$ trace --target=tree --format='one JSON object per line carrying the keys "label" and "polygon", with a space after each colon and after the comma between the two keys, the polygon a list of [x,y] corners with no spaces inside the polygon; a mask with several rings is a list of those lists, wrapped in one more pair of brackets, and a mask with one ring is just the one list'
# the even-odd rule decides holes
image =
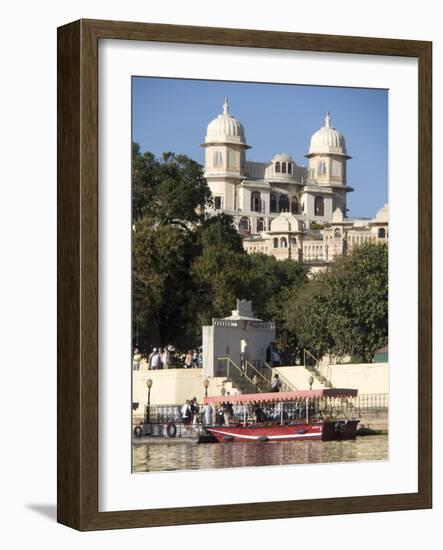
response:
{"label": "tree", "polygon": [[178,155],[168,152],[163,154],[162,159],[156,159],[152,153],[146,152],[142,155],[138,144],[134,143],[132,159],[133,215],[134,221],[146,216],[161,224],[179,224],[185,226],[190,223],[196,223],[203,218],[204,208],[210,203],[211,193],[203,174],[203,169],[197,162],[184,155]]}
{"label": "tree", "polygon": [[213,317],[223,317],[229,315],[238,298],[250,299],[250,261],[248,256],[244,251],[240,252],[233,248],[229,242],[225,244],[208,244],[202,248],[201,254],[195,259],[192,269],[192,275],[196,291],[195,307],[198,312],[198,322],[202,324],[210,324]]}
{"label": "tree", "polygon": [[376,350],[386,344],[388,337],[388,251],[386,245],[369,243],[356,248],[350,255],[337,259],[332,266],[309,281],[301,291],[289,300],[286,309],[286,327],[297,335],[301,345],[318,357],[330,353],[340,356],[349,355],[359,355],[364,361],[371,362]]}
{"label": "tree", "polygon": [[133,312],[141,336],[139,344],[142,349],[146,349],[148,345],[164,346],[168,344],[180,346],[194,337],[188,333],[192,330],[194,320],[190,306],[193,298],[193,286],[189,276],[195,245],[192,236],[178,225],[155,225],[150,218],[144,217],[135,224],[133,235]]}

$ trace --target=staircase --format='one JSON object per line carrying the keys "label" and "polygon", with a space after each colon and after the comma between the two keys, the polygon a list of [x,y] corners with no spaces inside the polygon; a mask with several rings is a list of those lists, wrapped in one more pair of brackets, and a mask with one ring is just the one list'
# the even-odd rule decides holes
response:
{"label": "staircase", "polygon": [[[318,367],[319,365],[319,360],[306,349],[303,350],[304,356],[304,364],[305,368],[309,371],[311,375],[319,381],[324,387],[328,388],[332,388],[333,386],[330,380],[327,379],[320,371]],[[306,355],[310,359],[316,363],[313,365],[307,365]]]}
{"label": "staircase", "polygon": [[[273,377],[274,371],[273,367],[266,362],[262,362],[259,366],[257,363],[256,367],[269,382],[269,386],[271,386]],[[281,387],[280,391],[284,392],[297,391],[297,387],[293,384],[282,374],[278,371],[278,375],[281,383]]]}
{"label": "staircase", "polygon": [[[231,358],[226,357],[217,359],[219,365],[218,372],[223,371],[230,382],[243,393],[266,393],[271,391],[274,369],[267,363],[263,361],[252,363],[246,360],[244,365],[240,368]],[[280,391],[284,392],[297,391],[297,387],[290,382],[284,375],[278,373],[281,384]]]}
{"label": "staircase", "polygon": [[219,370],[220,373],[220,367],[225,374],[228,381],[229,381],[238,389],[243,393],[247,394],[254,393],[265,393],[271,391],[271,384],[261,372],[246,360],[244,367],[239,367],[231,358],[218,358]]}

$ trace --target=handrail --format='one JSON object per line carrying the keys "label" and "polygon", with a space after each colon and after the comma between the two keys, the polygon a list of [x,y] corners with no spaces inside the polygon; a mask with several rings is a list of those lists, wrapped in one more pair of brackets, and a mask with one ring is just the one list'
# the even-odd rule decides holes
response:
{"label": "handrail", "polygon": [[247,360],[245,361],[245,365],[250,367],[254,372],[254,374],[255,374],[262,378],[267,385],[270,385],[270,383],[264,375],[252,364]]}
{"label": "handrail", "polygon": [[[329,378],[322,373],[320,367],[320,360],[315,357],[311,352],[304,348],[303,350],[304,356],[304,364],[305,368],[309,370],[317,379],[320,383],[327,387],[333,387],[329,375]],[[316,363],[314,366],[308,366],[306,363],[306,354],[313,358]]]}
{"label": "handrail", "polygon": [[[278,376],[279,374],[279,379],[281,380],[283,388],[284,386],[288,389],[284,391],[298,391],[298,388],[293,384],[279,371]],[[263,362],[265,366],[273,371],[273,367],[271,367],[267,362]]]}
{"label": "handrail", "polygon": [[[304,348],[303,351],[304,354],[308,354],[308,356],[310,356],[316,362],[316,366],[318,366],[320,362],[321,361],[317,358],[308,350]],[[304,366],[306,366],[306,360],[304,360]]]}
{"label": "handrail", "polygon": [[263,391],[261,387],[253,379],[249,377],[246,371],[241,368],[229,357],[221,357],[216,360],[219,361],[226,361],[227,365],[227,373],[226,371],[227,378],[231,378],[231,372],[230,367],[233,368],[233,372],[238,376],[234,381],[238,386],[245,385],[245,381],[248,384],[258,392],[262,393]]}

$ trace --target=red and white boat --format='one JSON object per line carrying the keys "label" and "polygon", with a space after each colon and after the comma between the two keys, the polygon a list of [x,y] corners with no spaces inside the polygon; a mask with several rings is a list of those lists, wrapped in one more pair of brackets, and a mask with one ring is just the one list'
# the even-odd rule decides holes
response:
{"label": "red and white boat", "polygon": [[[214,406],[225,407],[229,405],[237,409],[237,419],[233,418],[228,425],[206,427],[206,430],[216,438],[218,442],[234,442],[238,441],[249,442],[318,440],[325,441],[355,439],[358,420],[341,417],[333,418],[327,414],[331,409],[332,404],[339,405],[340,401],[335,400],[349,399],[357,396],[357,390],[350,389],[326,388],[319,390],[308,390],[302,391],[244,394],[229,396],[213,396],[204,398],[205,404],[210,403]],[[263,412],[263,408],[273,412],[272,419],[250,421],[251,410]],[[237,420],[242,416],[242,421]]]}

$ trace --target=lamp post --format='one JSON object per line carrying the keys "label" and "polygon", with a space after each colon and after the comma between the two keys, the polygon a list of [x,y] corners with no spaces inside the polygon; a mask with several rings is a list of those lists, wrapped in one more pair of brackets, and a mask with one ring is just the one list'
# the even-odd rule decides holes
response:
{"label": "lamp post", "polygon": [[206,398],[208,394],[209,380],[208,378],[205,378],[203,382],[203,383],[205,390],[205,396]]}
{"label": "lamp post", "polygon": [[147,423],[151,422],[150,421],[150,396],[151,390],[153,383],[152,379],[148,379],[146,382],[146,385],[148,389],[148,393],[147,410]]}
{"label": "lamp post", "polygon": [[312,386],[314,382],[314,377],[311,375],[308,380],[309,385],[309,389],[312,390]]}

